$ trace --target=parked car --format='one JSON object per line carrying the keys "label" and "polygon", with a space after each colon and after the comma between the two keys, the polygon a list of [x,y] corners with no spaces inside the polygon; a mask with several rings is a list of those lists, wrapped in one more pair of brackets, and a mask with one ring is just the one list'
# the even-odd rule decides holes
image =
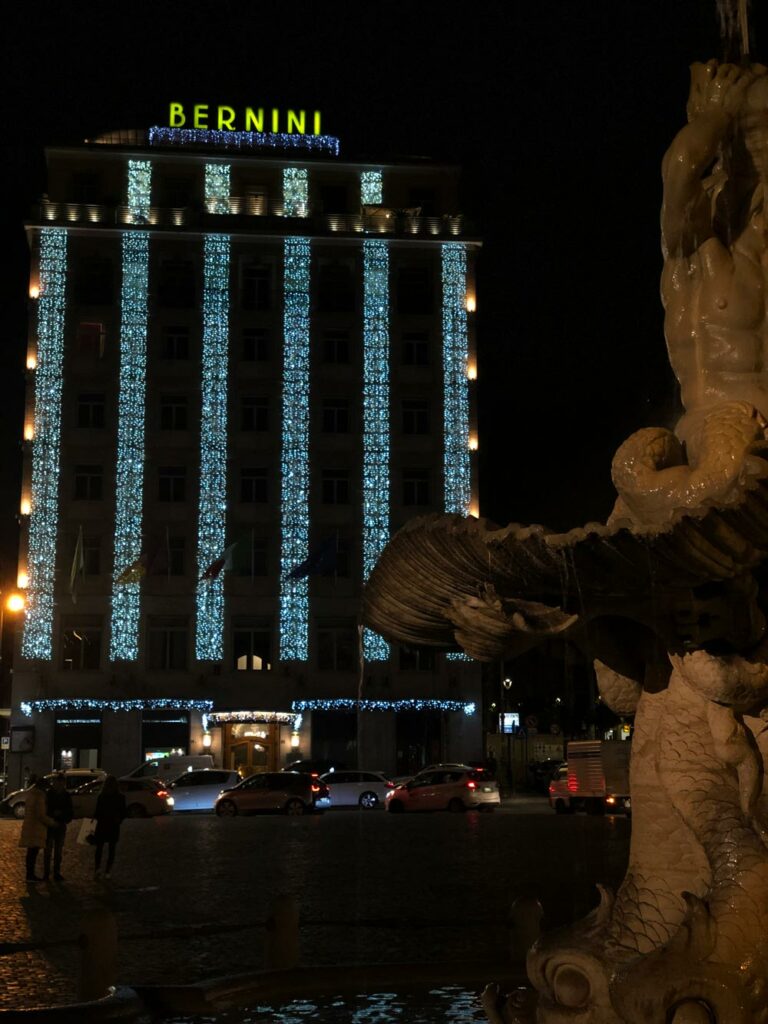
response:
{"label": "parked car", "polygon": [[217,816],[226,817],[263,811],[281,811],[290,815],[301,815],[330,805],[328,786],[306,773],[281,771],[255,774],[242,781],[237,787],[223,791],[216,801],[215,809]]}
{"label": "parked car", "polygon": [[154,778],[169,783],[173,781],[186,772],[214,767],[214,761],[212,755],[208,754],[198,755],[175,755],[150,759],[146,760],[126,774],[121,778]]}
{"label": "parked car", "polygon": [[500,796],[497,782],[487,777],[487,773],[467,766],[455,766],[451,765],[421,772],[408,782],[404,783],[389,791],[386,796],[386,809],[392,813],[410,811],[445,810],[459,812],[469,809],[491,811],[500,804]]}
{"label": "parked car", "polygon": [[387,779],[382,773],[362,770],[343,770],[324,774],[319,779],[329,787],[331,806],[358,806],[365,809],[372,809],[382,804],[388,791],[394,789],[394,783]]}
{"label": "parked car", "polygon": [[626,741],[571,741],[568,745],[568,760],[551,777],[548,787],[550,805],[557,814],[569,814],[581,809],[592,815],[621,812],[631,818],[631,805],[629,775],[631,744]]}
{"label": "parked car", "polygon": [[[67,789],[70,793],[87,783],[98,780],[103,781],[106,775],[102,769],[67,769],[62,772],[49,773],[43,777],[43,783],[46,789],[55,777],[60,774],[64,775]],[[8,794],[0,804],[0,811],[6,814],[10,813],[17,818],[22,819],[25,814],[26,789],[21,789]]]}
{"label": "parked car", "polygon": [[304,759],[293,762],[285,767],[282,771],[305,773],[317,778],[327,773],[345,769],[346,766],[343,763],[330,760],[320,759]]}
{"label": "parked car", "polygon": [[241,781],[238,772],[219,769],[205,769],[185,772],[168,787],[174,799],[174,811],[212,811],[217,799],[223,790],[235,788]]}
{"label": "parked car", "polygon": [[[163,783],[152,779],[118,779],[119,790],[126,798],[126,816],[133,818],[145,818],[169,813],[173,809],[174,799]],[[71,794],[75,819],[93,817],[98,796],[101,791],[103,780],[99,779],[82,786]]]}

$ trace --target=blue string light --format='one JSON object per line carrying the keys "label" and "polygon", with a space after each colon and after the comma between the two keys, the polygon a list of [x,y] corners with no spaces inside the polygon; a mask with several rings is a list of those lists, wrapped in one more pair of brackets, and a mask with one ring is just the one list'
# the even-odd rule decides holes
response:
{"label": "blue string light", "polygon": [[[364,240],[363,245],[363,444],[362,528],[363,578],[367,580],[389,538],[390,475],[389,370],[389,255],[387,243],[380,240]],[[389,644],[379,635],[367,629],[363,633],[363,647],[365,658],[370,661],[387,661],[390,652]]]}
{"label": "blue string light", "polygon": [[281,477],[280,659],[306,661],[308,657],[308,635],[309,603],[307,578],[289,579],[287,575],[309,556],[309,449],[310,335],[310,244],[307,238],[286,238],[284,242],[284,324]]}
{"label": "blue string light", "polygon": [[361,172],[360,180],[361,190],[361,204],[380,205],[383,203],[383,187],[382,172],[379,170]]}
{"label": "blue string light", "polygon": [[446,660],[460,662],[473,662],[472,658],[463,652],[447,652],[445,655]]}
{"label": "blue string light", "polygon": [[301,714],[292,712],[245,710],[233,711],[212,712],[207,715],[207,724],[214,726],[229,723],[267,723],[288,724],[298,729],[297,722],[301,721]]}
{"label": "blue string light", "polygon": [[466,291],[466,246],[459,243],[442,244],[442,312],[444,391],[444,504],[446,513],[469,514],[471,495],[471,474],[469,450],[469,397],[467,377],[468,337],[465,303]]}
{"label": "blue string light", "polygon": [[115,525],[110,650],[110,660],[136,661],[139,652],[140,582],[139,578],[118,582],[120,578],[142,555],[143,478],[145,435],[145,392],[148,294],[149,232],[124,232],[122,240],[122,270],[120,356],[115,501]]}
{"label": "blue string light", "polygon": [[191,700],[172,698],[121,700],[79,699],[58,698],[37,700],[20,703],[20,712],[28,717],[35,713],[64,710],[73,711],[83,711],[87,710],[98,711],[177,710],[195,710],[208,713],[213,707],[213,702],[209,700]]}
{"label": "blue string light", "polygon": [[150,161],[128,160],[127,205],[131,222],[135,224],[146,224],[149,220],[151,200],[151,184],[152,166]]}
{"label": "blue string light", "polygon": [[424,699],[358,700],[348,698],[331,698],[325,699],[296,700],[290,705],[294,711],[374,711],[390,712],[432,710],[455,712],[462,712],[467,715],[473,715],[476,710],[476,703],[451,700]]}
{"label": "blue string light", "polygon": [[230,188],[231,164],[205,164],[205,198],[207,211],[212,214],[221,215],[230,213]]}
{"label": "blue string light", "polygon": [[[227,364],[229,321],[230,236],[226,235],[207,235],[204,240],[204,272],[202,382],[199,513],[198,526],[198,578],[225,551],[227,495]],[[199,579],[197,589],[196,654],[198,661],[223,661],[224,621],[224,575],[220,573],[214,579]]]}
{"label": "blue string light", "polygon": [[238,150],[269,149],[294,150],[304,150],[338,156],[340,151],[339,138],[327,135],[318,135],[194,129],[154,126],[149,129],[149,144],[156,146],[213,146],[219,148]]}
{"label": "blue string light", "polygon": [[37,367],[35,381],[34,439],[32,450],[31,508],[28,539],[28,585],[25,620],[22,642],[22,656],[31,659],[51,660],[59,489],[62,378],[66,297],[67,251],[67,231],[56,228],[42,228],[40,232],[38,317],[37,322]]}
{"label": "blue string light", "polygon": [[283,168],[283,191],[284,213],[285,217],[306,217],[308,213],[308,176],[306,168],[287,167]]}

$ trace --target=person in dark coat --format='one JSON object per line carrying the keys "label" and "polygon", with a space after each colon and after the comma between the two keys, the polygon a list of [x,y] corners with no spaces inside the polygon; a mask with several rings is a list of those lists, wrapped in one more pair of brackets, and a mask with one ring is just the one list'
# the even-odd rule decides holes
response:
{"label": "person in dark coat", "polygon": [[50,876],[51,858],[53,854],[53,876],[55,880],[60,881],[64,879],[61,873],[62,856],[68,822],[72,822],[73,814],[73,807],[71,798],[66,788],[66,782],[64,774],[57,774],[46,794],[46,813],[56,823],[52,826],[48,826],[46,843],[44,853],[44,866],[43,877],[47,880]]}
{"label": "person in dark coat", "polygon": [[97,879],[102,877],[101,863],[104,844],[108,846],[107,862],[104,877],[109,879],[114,861],[116,848],[119,837],[121,824],[126,814],[126,803],[124,795],[119,791],[117,780],[110,774],[105,780],[100,794],[97,800],[94,816],[96,823],[94,836],[95,842],[95,875]]}
{"label": "person in dark coat", "polygon": [[47,828],[55,825],[55,821],[46,814],[46,796],[44,782],[35,776],[30,776],[30,788],[25,791],[25,813],[22,825],[19,846],[26,849],[25,858],[26,880],[35,882],[43,879],[35,874],[36,861],[40,848],[45,847],[47,835]]}

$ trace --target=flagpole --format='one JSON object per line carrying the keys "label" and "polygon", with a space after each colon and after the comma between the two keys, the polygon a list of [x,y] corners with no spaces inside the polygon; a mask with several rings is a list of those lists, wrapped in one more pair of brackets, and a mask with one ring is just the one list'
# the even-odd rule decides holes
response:
{"label": "flagpole", "polygon": [[250,548],[251,585],[254,586],[255,576],[255,532],[253,526],[250,531],[251,535],[250,540],[251,541]]}

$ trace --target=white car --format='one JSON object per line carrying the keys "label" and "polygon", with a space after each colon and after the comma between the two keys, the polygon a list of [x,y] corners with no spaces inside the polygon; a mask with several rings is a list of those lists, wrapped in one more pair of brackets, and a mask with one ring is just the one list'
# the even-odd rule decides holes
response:
{"label": "white car", "polygon": [[320,779],[329,787],[331,807],[344,806],[358,806],[365,809],[372,809],[384,804],[386,794],[394,788],[394,784],[379,772],[360,770],[340,770],[323,774]]}
{"label": "white car", "polygon": [[[107,775],[102,769],[67,769],[60,772],[49,773],[43,777],[44,788],[48,789],[56,775],[64,774],[67,791],[71,794],[75,790],[89,782],[102,781]],[[25,814],[26,789],[13,792],[7,795],[0,805],[0,811],[10,813],[18,819],[23,819]]]}
{"label": "white car", "polygon": [[212,811],[218,797],[223,790],[235,788],[242,780],[236,771],[216,769],[201,769],[184,772],[170,786],[170,792],[174,798],[174,811]]}

